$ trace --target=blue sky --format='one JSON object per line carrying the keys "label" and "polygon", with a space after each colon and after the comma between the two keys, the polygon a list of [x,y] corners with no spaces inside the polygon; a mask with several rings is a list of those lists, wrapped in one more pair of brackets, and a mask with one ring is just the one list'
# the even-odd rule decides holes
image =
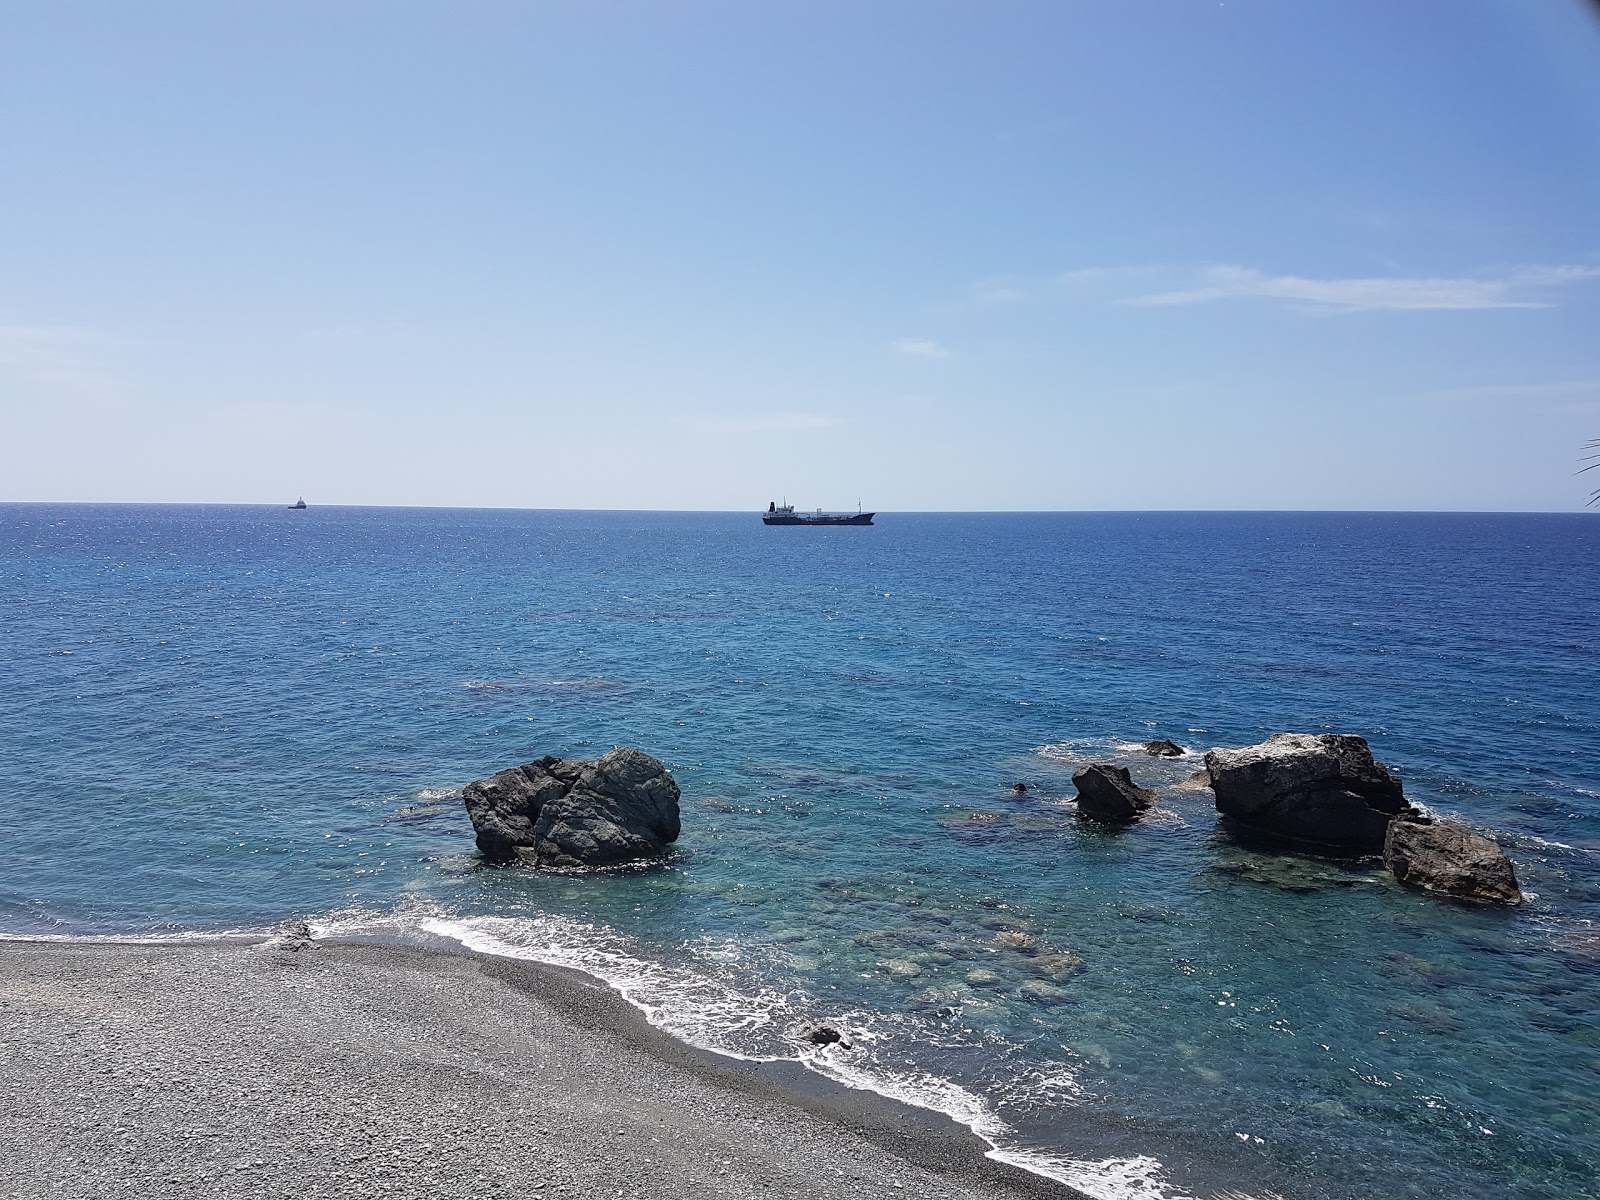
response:
{"label": "blue sky", "polygon": [[911,509],[1240,508],[1576,509],[1592,484],[1573,475],[1584,440],[1600,436],[1600,20],[1578,0],[1096,2],[399,3],[395,2],[0,3],[0,499],[337,503],[629,508],[756,508],[784,495],[803,506]]}

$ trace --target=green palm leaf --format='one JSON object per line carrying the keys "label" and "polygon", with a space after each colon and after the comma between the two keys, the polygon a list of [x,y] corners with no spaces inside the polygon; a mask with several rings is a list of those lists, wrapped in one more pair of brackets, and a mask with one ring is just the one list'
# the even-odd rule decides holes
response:
{"label": "green palm leaf", "polygon": [[[1587,442],[1583,448],[1591,452],[1580,457],[1580,461],[1584,462],[1588,465],[1581,466],[1578,473],[1600,468],[1600,438]],[[1592,492],[1587,506],[1600,505],[1600,487]]]}

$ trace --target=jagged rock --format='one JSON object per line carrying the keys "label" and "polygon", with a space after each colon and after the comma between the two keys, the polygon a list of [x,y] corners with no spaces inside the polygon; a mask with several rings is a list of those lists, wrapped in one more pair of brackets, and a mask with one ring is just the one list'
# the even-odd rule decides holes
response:
{"label": "jagged rock", "polygon": [[1126,823],[1134,820],[1154,803],[1155,794],[1133,785],[1128,769],[1108,764],[1093,764],[1075,772],[1072,779],[1078,793],[1077,808],[1080,815],[1104,823]]}
{"label": "jagged rock", "polygon": [[1336,854],[1356,856],[1380,854],[1389,823],[1396,815],[1413,811],[1403,796],[1401,781],[1374,759],[1365,739],[1359,736],[1280,733],[1257,745],[1237,749],[1208,751],[1205,758],[1219,814],[1248,827]]}
{"label": "jagged rock", "polygon": [[1148,755],[1159,757],[1180,757],[1186,753],[1185,749],[1172,741],[1163,739],[1149,742],[1145,744],[1144,749]]}
{"label": "jagged rock", "polygon": [[552,756],[470,783],[461,792],[481,850],[488,858],[562,869],[613,865],[656,855],[680,835],[679,788],[661,762],[633,747],[621,747],[596,760],[563,760]]}
{"label": "jagged rock", "polygon": [[837,1030],[827,1026],[819,1026],[809,1031],[808,1040],[812,1043],[818,1045],[826,1045],[843,1042],[842,1036]]}
{"label": "jagged rock", "polygon": [[1428,893],[1474,903],[1515,904],[1523,899],[1512,865],[1495,841],[1453,822],[1433,821],[1414,816],[1390,821],[1383,851],[1383,862],[1402,884]]}

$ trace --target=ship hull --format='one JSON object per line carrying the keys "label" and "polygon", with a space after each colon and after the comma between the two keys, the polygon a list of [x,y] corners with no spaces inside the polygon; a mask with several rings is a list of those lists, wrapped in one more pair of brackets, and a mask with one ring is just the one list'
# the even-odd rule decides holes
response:
{"label": "ship hull", "polygon": [[869,526],[873,524],[874,513],[843,514],[777,514],[768,512],[762,515],[763,525],[826,526]]}

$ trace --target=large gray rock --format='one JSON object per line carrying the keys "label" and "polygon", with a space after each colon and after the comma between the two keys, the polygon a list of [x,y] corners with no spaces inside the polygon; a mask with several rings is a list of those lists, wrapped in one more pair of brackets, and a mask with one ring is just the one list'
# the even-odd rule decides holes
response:
{"label": "large gray rock", "polygon": [[1402,884],[1431,894],[1482,904],[1516,904],[1523,899],[1511,863],[1493,840],[1452,822],[1434,821],[1412,816],[1394,819],[1389,825],[1382,860]]}
{"label": "large gray rock", "polygon": [[1280,733],[1257,745],[1231,750],[1212,750],[1204,756],[1219,813],[1241,825],[1338,855],[1361,856],[1381,854],[1390,821],[1398,814],[1412,811],[1402,792],[1401,781],[1375,760],[1365,739],[1356,735]]}
{"label": "large gray rock", "polygon": [[461,793],[482,853],[496,861],[519,861],[551,869],[608,866],[657,855],[680,835],[679,788],[660,761],[632,747],[621,747],[596,760],[564,760],[551,756],[468,784]]}
{"label": "large gray rock", "polygon": [[1124,824],[1134,820],[1155,802],[1154,793],[1135,786],[1127,769],[1109,764],[1093,764],[1075,772],[1071,778],[1077,790],[1077,809],[1080,815],[1103,823]]}

